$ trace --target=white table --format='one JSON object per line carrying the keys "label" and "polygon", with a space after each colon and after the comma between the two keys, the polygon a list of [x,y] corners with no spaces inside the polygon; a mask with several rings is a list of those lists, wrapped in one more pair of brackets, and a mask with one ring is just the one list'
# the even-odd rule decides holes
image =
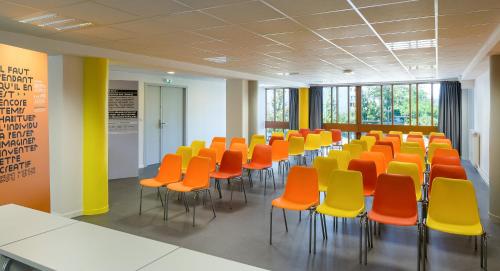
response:
{"label": "white table", "polygon": [[68,226],[0,247],[0,254],[41,270],[88,271],[118,271],[137,270],[155,261],[178,248],[177,246],[148,239],[86,223],[80,222]]}
{"label": "white table", "polygon": [[261,271],[265,270],[248,265],[225,259],[183,248],[179,248],[156,261],[139,270],[144,271],[163,271],[170,270],[181,271],[204,270],[231,271]]}
{"label": "white table", "polygon": [[58,216],[12,204],[0,206],[0,246],[2,246],[24,239],[38,235],[47,232],[76,223],[78,221]]}

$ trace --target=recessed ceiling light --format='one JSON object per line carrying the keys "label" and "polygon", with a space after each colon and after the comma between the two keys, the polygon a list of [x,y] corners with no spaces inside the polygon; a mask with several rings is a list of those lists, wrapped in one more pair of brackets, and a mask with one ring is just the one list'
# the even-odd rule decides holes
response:
{"label": "recessed ceiling light", "polygon": [[35,26],[53,30],[61,31],[66,30],[76,29],[86,27],[93,25],[93,23],[80,20],[75,18],[71,18],[60,16],[54,13],[47,13],[49,14],[44,14],[18,20],[18,22],[30,24]]}
{"label": "recessed ceiling light", "polygon": [[408,68],[410,70],[429,70],[436,69],[436,65],[409,65]]}
{"label": "recessed ceiling light", "polygon": [[436,39],[422,39],[424,40],[419,40],[405,41],[386,43],[386,44],[390,49],[395,51],[398,50],[418,49],[425,48],[431,48],[436,47]]}
{"label": "recessed ceiling light", "polygon": [[277,75],[284,76],[288,76],[291,74],[287,72],[278,72]]}
{"label": "recessed ceiling light", "polygon": [[173,75],[174,73],[175,75],[175,71],[168,71],[167,74]]}
{"label": "recessed ceiling light", "polygon": [[217,56],[219,57],[214,57],[204,58],[204,60],[215,63],[219,64],[223,64],[228,62],[228,57],[224,56]]}
{"label": "recessed ceiling light", "polygon": [[45,14],[36,16],[23,19],[19,20],[18,21],[18,22],[25,23],[31,23],[36,21],[40,21],[56,17],[57,15],[54,13],[48,13],[50,14]]}
{"label": "recessed ceiling light", "polygon": [[344,71],[343,69],[343,74],[348,75],[353,75],[354,73],[354,71],[350,69],[345,69]]}
{"label": "recessed ceiling light", "polygon": [[93,24],[89,22],[85,22],[87,23],[82,23],[71,25],[63,26],[59,27],[55,27],[56,30],[60,31],[74,29],[81,28],[85,27],[90,26]]}
{"label": "recessed ceiling light", "polygon": [[75,19],[71,18],[69,19],[63,19],[52,21],[47,22],[39,24],[36,24],[40,27],[52,26],[57,25],[64,24],[75,21]]}

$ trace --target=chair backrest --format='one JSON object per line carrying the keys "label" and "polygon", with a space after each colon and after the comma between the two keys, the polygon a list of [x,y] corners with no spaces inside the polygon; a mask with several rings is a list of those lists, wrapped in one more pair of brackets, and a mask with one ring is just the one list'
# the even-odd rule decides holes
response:
{"label": "chair backrest", "polygon": [[434,140],[439,139],[446,139],[446,136],[444,135],[430,135],[429,138],[429,144],[433,142]]}
{"label": "chair backrest", "polygon": [[225,145],[226,141],[226,138],[224,137],[213,137],[211,144],[215,142],[223,142]]}
{"label": "chair backrest", "polygon": [[386,162],[384,154],[379,152],[370,152],[366,151],[368,152],[363,152],[360,157],[360,159],[365,160],[369,160],[374,161],[376,165],[377,175],[379,175],[386,172],[387,168],[387,162]]}
{"label": "chair backrest", "polygon": [[359,158],[362,152],[363,152],[363,148],[361,144],[354,144],[348,143],[350,144],[344,144],[343,146],[343,150],[348,151],[349,151],[351,159],[352,158]]}
{"label": "chair backrest", "polygon": [[439,156],[453,157],[460,158],[459,152],[455,149],[450,149],[438,148],[440,149],[436,149],[434,153],[434,158],[438,157]]}
{"label": "chair backrest", "polygon": [[284,132],[272,132],[271,136],[278,136],[284,138]]}
{"label": "chair backrest", "polygon": [[317,170],[319,183],[325,186],[327,186],[330,175],[332,171],[333,170],[338,169],[337,159],[333,158],[319,156],[314,159],[313,163],[313,167]]}
{"label": "chair backrest", "polygon": [[333,170],[328,179],[328,185],[326,198],[324,200],[325,204],[331,207],[343,210],[356,211],[361,211],[365,209],[365,202],[363,188],[363,178],[361,172],[348,170]]}
{"label": "chair backrest", "polygon": [[321,148],[321,138],[320,134],[314,134],[310,133],[306,138],[305,142],[304,147],[306,150],[317,150]]}
{"label": "chair backrest", "polygon": [[338,143],[342,141],[342,131],[339,129],[333,129],[329,130],[332,132],[332,140],[334,143]]}
{"label": "chair backrest", "polygon": [[349,163],[348,170],[353,170],[358,171],[362,173],[363,181],[364,192],[365,196],[372,195],[375,189],[377,180],[377,174],[376,165],[374,161],[363,160],[359,159],[352,159]]}
{"label": "chair backrest", "polygon": [[432,165],[429,175],[429,186],[428,190],[431,191],[434,180],[439,177],[449,178],[456,179],[468,179],[467,174],[464,168],[465,167],[460,166],[450,165],[434,165],[433,167]]}
{"label": "chair backrest", "polygon": [[272,166],[272,147],[268,145],[264,144],[257,144],[254,149],[254,154],[251,160],[253,162],[268,166]]}
{"label": "chair backrest", "polygon": [[368,151],[368,145],[367,141],[355,139],[351,140],[350,140],[349,144],[356,144],[361,145],[363,151]]}
{"label": "chair backrest", "polygon": [[410,131],[408,134],[408,136],[418,136],[422,137],[423,135],[423,133],[421,132],[414,131]]}
{"label": "chair backrest", "polygon": [[429,135],[429,137],[436,136],[443,136],[444,138],[445,134],[442,132],[430,132]]}
{"label": "chair backrest", "polygon": [[205,141],[201,140],[193,140],[191,144],[192,152],[192,156],[197,156],[199,152],[202,148],[205,148]]}
{"label": "chair backrest", "polygon": [[416,199],[420,200],[422,196],[422,192],[421,187],[423,183],[424,180],[420,177],[421,175],[418,168],[417,164],[404,162],[393,161],[389,163],[387,173],[392,174],[397,174],[401,175],[410,176],[412,179],[415,187]]}
{"label": "chair backrest", "polygon": [[396,136],[398,135],[391,135],[393,136],[388,135],[388,136],[382,139],[381,141],[384,142],[392,142],[395,154],[400,152],[400,148],[401,142],[399,137]]}
{"label": "chair backrest", "polygon": [[406,142],[418,143],[416,144],[420,145],[418,146],[425,150],[425,143],[422,137],[407,137]]}
{"label": "chair backrest", "polygon": [[364,135],[362,136],[361,136],[360,140],[362,141],[366,141],[367,145],[367,150],[370,150],[377,140],[376,137],[372,136]]}
{"label": "chair backrest", "polygon": [[342,170],[347,170],[349,163],[351,159],[351,155],[349,151],[345,150],[331,150],[328,155],[328,156],[337,160],[338,168]]}
{"label": "chair backrest", "polygon": [[289,138],[289,155],[300,155],[304,154],[304,137],[292,136]]}
{"label": "chair backrest", "polygon": [[275,135],[273,135],[269,140],[269,145],[271,145],[272,146],[275,141],[279,140],[283,140],[284,138],[283,136]]}
{"label": "chair backrest", "polygon": [[428,164],[431,164],[432,158],[433,160],[434,153],[436,150],[441,148],[444,149],[451,149],[451,146],[445,143],[440,143],[432,142],[434,143],[430,143],[428,149],[428,156],[427,160]]}
{"label": "chair backrest", "polygon": [[192,148],[188,146],[179,146],[177,149],[176,154],[180,155],[182,158],[182,169],[184,172],[187,168],[192,157]]}
{"label": "chair backrest", "polygon": [[247,154],[248,156],[248,148],[246,144],[244,143],[234,143],[230,148],[231,151],[238,151],[242,153],[241,159],[241,163],[245,165],[248,161]]}
{"label": "chair backrest", "polygon": [[157,181],[165,184],[175,182],[181,181],[182,171],[182,156],[175,154],[166,154],[163,158],[158,172],[155,178]]}
{"label": "chair backrest", "polygon": [[306,204],[313,206],[317,205],[319,203],[318,182],[318,174],[315,168],[304,167],[300,166],[293,166],[290,170],[285,187],[283,195],[283,198],[293,203]]}
{"label": "chair backrest", "polygon": [[479,208],[478,207],[475,191],[472,182],[468,180],[455,179],[439,177],[435,179],[434,189],[431,191],[428,210],[428,218],[439,223],[461,226],[468,226],[480,224]]}
{"label": "chair backrest", "polygon": [[[401,149],[409,147],[412,147],[421,148],[421,147],[419,143],[417,142],[408,141],[406,142],[401,143]],[[424,150],[425,152],[425,148],[422,148]]]}
{"label": "chair backrest", "polygon": [[371,152],[379,152],[383,154],[384,154],[385,160],[387,162],[388,162],[392,161],[394,157],[393,156],[392,148],[390,146],[386,145],[375,145],[371,147]]}
{"label": "chair backrest", "polygon": [[419,178],[423,181],[425,168],[424,165],[425,165],[424,161],[418,154],[408,153],[399,153],[398,155],[397,153],[393,161],[409,163],[413,163],[417,165],[419,172]]}
{"label": "chair backrest", "polygon": [[272,160],[275,161],[280,161],[287,160],[288,158],[289,143],[288,141],[280,140],[275,140],[271,146],[272,148]]}
{"label": "chair backrest", "polygon": [[394,143],[391,141],[378,141],[374,144],[377,145],[381,145],[390,147],[391,152],[391,156],[394,157],[395,154],[394,149]]}
{"label": "chair backrest", "polygon": [[229,149],[230,148],[231,148],[232,145],[236,143],[241,143],[246,144],[246,139],[242,137],[233,137],[231,140]]}
{"label": "chair backrest", "polygon": [[389,133],[387,134],[392,135],[398,135],[400,139],[401,143],[403,140],[403,132],[401,131],[389,131]]}
{"label": "chair backrest", "polygon": [[288,141],[291,134],[299,134],[298,130],[288,130],[287,135],[286,133],[286,138],[284,138]]}
{"label": "chair backrest", "polygon": [[384,136],[383,131],[379,130],[370,130],[369,133],[372,134],[378,134],[379,136],[379,140],[381,140]]}
{"label": "chair backrest", "polygon": [[436,165],[452,165],[461,166],[461,162],[460,158],[453,156],[437,156],[435,154],[431,162],[431,166]]}
{"label": "chair backrest", "polygon": [[332,132],[330,131],[320,131],[321,145],[321,146],[326,147],[330,146],[333,142],[332,137]]}
{"label": "chair backrest", "polygon": [[198,156],[202,157],[209,158],[210,162],[210,172],[214,172],[216,169],[216,165],[217,161],[216,159],[217,157],[216,152],[214,149],[202,148],[199,152]]}
{"label": "chair backrest", "polygon": [[221,161],[223,154],[224,153],[226,149],[226,145],[225,142],[217,141],[216,142],[212,142],[210,149],[213,149],[216,153],[216,162],[219,164]]}
{"label": "chair backrest", "polygon": [[367,133],[366,136],[370,136],[375,137],[376,141],[379,141],[381,139],[380,134],[376,133]]}
{"label": "chair backrest", "polygon": [[253,135],[251,138],[250,144],[248,152],[248,159],[252,159],[255,146],[259,144],[266,144],[265,136],[263,135]]}
{"label": "chair backrest", "polygon": [[435,139],[431,142],[434,143],[440,143],[449,145],[451,148],[452,144],[452,143],[450,139],[444,138],[438,138],[436,139]]}
{"label": "chair backrest", "polygon": [[242,173],[242,156],[243,156],[241,151],[234,150],[229,150],[224,152],[221,163],[220,162],[219,172],[221,172],[235,174],[241,175]]}
{"label": "chair backrest", "polygon": [[[393,174],[381,174],[378,179],[372,206],[372,211],[385,216],[397,219],[397,218],[406,219],[415,217],[415,223],[417,222],[418,216],[417,201],[416,201],[414,184],[412,178],[408,176]],[[392,219],[394,223],[397,224],[397,220]]]}
{"label": "chair backrest", "polygon": [[407,140],[409,138],[419,138],[423,139],[423,135],[417,134],[408,134],[407,136]]}
{"label": "chair backrest", "polygon": [[182,183],[186,186],[200,188],[209,187],[210,183],[209,181],[210,167],[210,163],[209,159],[204,157],[196,156],[191,159],[188,166]]}

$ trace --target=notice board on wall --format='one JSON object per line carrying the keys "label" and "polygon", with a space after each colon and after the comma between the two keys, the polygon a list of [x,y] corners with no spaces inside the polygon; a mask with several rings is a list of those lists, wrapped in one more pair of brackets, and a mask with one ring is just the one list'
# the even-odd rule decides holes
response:
{"label": "notice board on wall", "polygon": [[46,54],[6,45],[0,44],[0,205],[9,203],[13,203],[48,212],[50,211],[49,150],[48,139],[48,91],[47,87],[48,67]]}

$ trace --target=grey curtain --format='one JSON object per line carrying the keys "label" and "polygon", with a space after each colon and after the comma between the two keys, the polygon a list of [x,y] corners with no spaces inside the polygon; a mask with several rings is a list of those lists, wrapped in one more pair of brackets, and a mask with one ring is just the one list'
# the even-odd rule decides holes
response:
{"label": "grey curtain", "polygon": [[322,93],[323,87],[321,86],[312,86],[309,90],[309,128],[312,129],[318,129],[322,128],[322,110],[323,106],[322,97]]}
{"label": "grey curtain", "polygon": [[298,121],[299,115],[299,98],[298,89],[296,88],[290,88],[289,91],[289,129],[294,130],[298,130],[299,126],[299,119]]}
{"label": "grey curtain", "polygon": [[452,142],[452,146],[456,149],[461,153],[461,93],[462,91],[460,82],[456,81],[447,81],[445,82],[441,82],[440,89],[439,112],[439,130],[445,133],[445,134]]}

